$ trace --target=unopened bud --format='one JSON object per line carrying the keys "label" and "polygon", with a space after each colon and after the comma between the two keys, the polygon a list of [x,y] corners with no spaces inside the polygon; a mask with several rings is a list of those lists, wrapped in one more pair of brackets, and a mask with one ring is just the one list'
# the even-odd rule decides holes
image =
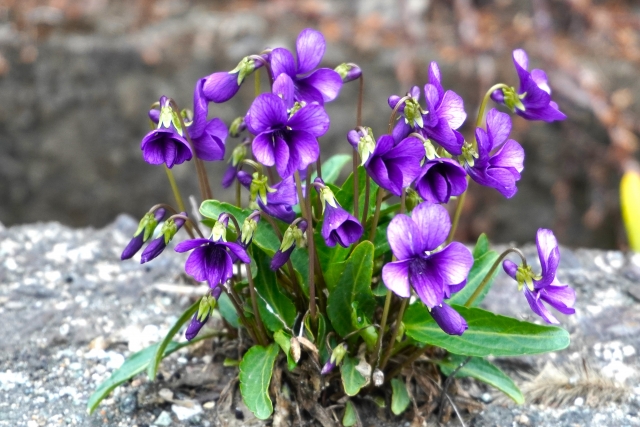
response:
{"label": "unopened bud", "polygon": [[240,136],[240,133],[246,129],[246,125],[244,117],[237,117],[237,118],[233,120],[229,127],[229,136],[232,137],[236,138]]}
{"label": "unopened bud", "polygon": [[361,69],[358,65],[351,63],[342,63],[334,69],[340,76],[344,84],[345,83],[350,82],[357,79],[361,77],[362,73]]}

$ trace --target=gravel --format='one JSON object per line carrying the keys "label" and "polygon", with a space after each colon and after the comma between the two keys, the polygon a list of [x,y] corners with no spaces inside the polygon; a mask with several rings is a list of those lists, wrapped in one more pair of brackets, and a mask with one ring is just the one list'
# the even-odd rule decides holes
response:
{"label": "gravel", "polygon": [[[180,313],[189,306],[199,291],[189,286],[181,273],[185,257],[179,254],[166,254],[144,266],[137,259],[121,262],[118,256],[138,224],[129,216],[121,216],[104,229],[71,229],[56,223],[41,223],[0,229],[0,322],[5,328],[0,345],[0,426],[18,427],[57,426],[216,426],[216,403],[224,386],[235,373],[235,368],[222,367],[221,343],[195,345],[174,353],[162,363],[158,380],[152,383],[142,374],[115,390],[90,417],[85,409],[88,397],[130,354],[160,340]],[[543,356],[493,360],[516,379],[528,398],[526,405],[511,405],[494,390],[469,383],[468,394],[485,404],[483,412],[467,417],[467,426],[640,426],[640,360],[640,256],[604,251],[563,249],[559,278],[577,289],[577,315],[559,318],[573,338],[568,350]],[[529,317],[526,302],[507,278],[500,275],[485,305],[499,313],[525,318]],[[236,407],[239,425],[260,425],[241,404]],[[550,390],[546,398],[534,400],[532,393],[539,389]],[[367,418],[364,426],[398,425]],[[524,251],[535,265],[535,246],[524,247]],[[568,393],[580,390],[565,403],[557,404]]]}

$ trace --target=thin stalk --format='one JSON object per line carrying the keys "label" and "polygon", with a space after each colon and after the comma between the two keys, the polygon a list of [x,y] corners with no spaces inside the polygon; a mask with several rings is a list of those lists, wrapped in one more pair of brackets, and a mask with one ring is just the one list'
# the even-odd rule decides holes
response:
{"label": "thin stalk", "polygon": [[454,214],[450,231],[446,241],[446,245],[452,242],[460,219],[467,193],[470,180],[468,174],[466,178],[467,180],[467,189],[459,196]]}
{"label": "thin stalk", "polygon": [[[303,199],[304,202],[308,225],[306,229],[309,260],[309,275],[308,277],[310,306],[309,307],[312,321],[315,325],[317,317],[316,301],[315,274],[314,270],[316,253],[315,253],[314,230],[312,218],[311,202],[310,171],[307,167],[306,184],[306,199]],[[298,183],[300,180],[299,175],[296,171]],[[298,192],[302,193],[301,184]]]}
{"label": "thin stalk", "polygon": [[396,320],[391,338],[388,346],[384,356],[380,364],[380,369],[383,370],[391,355],[392,350],[400,329],[404,314],[409,298],[403,298]]}
{"label": "thin stalk", "polygon": [[298,202],[300,206],[302,217],[303,217],[308,220],[309,219],[306,213],[306,205],[302,190],[302,184],[300,178],[299,172],[297,170],[294,174],[296,185],[297,194],[298,198]]}
{"label": "thin stalk", "polygon": [[258,310],[257,300],[257,296],[253,279],[249,263],[245,263],[245,270],[247,275],[249,286],[251,300],[252,306],[254,313],[254,317],[257,324],[258,334],[260,338],[260,344],[264,346],[268,345],[268,340],[264,326],[262,322],[260,314]]}
{"label": "thin stalk", "polygon": [[[185,227],[189,226],[188,225],[193,227],[201,238],[204,238],[204,236],[200,230],[197,224],[191,218],[181,214],[175,214],[171,216],[167,219],[174,219],[178,218],[184,220],[185,222]],[[192,238],[195,237],[190,233],[189,233]]]}
{"label": "thin stalk", "polygon": [[[165,164],[164,168],[177,204],[181,212],[187,212],[180,192],[172,172]],[[193,232],[190,224],[185,224],[185,228],[187,232],[192,239],[194,238]],[[170,209],[173,210],[173,208]]]}
{"label": "thin stalk", "polygon": [[404,97],[400,98],[400,99],[392,111],[388,125],[388,134],[391,134],[393,130],[394,125],[397,112],[399,109],[404,103],[407,100],[412,97],[409,95],[405,95]]}
{"label": "thin stalk", "polygon": [[261,93],[260,80],[260,70],[258,69],[257,68],[254,72],[254,92],[256,98]]}
{"label": "thin stalk", "polygon": [[505,250],[494,263],[489,271],[485,276],[474,292],[464,304],[465,307],[471,307],[474,301],[479,297],[497,268],[507,255],[511,253],[515,253],[519,255],[522,261],[523,266],[526,268],[527,264],[526,259],[523,253],[517,248],[510,248]]}
{"label": "thin stalk", "polygon": [[172,172],[165,164],[164,168],[172,190],[174,196],[179,209],[183,212],[186,212],[186,209],[178,187]]}
{"label": "thin stalk", "polygon": [[388,316],[393,294],[391,290],[387,290],[383,312],[380,325],[380,328],[373,354],[374,359],[372,365],[374,369],[377,368],[380,357],[381,344],[386,326]]}
{"label": "thin stalk", "polygon": [[358,174],[359,158],[358,151],[353,147],[352,159],[353,175],[353,213],[354,217],[358,218],[359,214],[359,178]]}
{"label": "thin stalk", "polygon": [[[290,259],[288,259],[286,264],[290,281],[294,284],[295,292],[299,294],[298,296],[304,303],[305,295],[298,280],[294,270],[293,265]],[[281,243],[283,237],[277,225],[271,216],[262,211],[261,212],[261,217],[267,220],[276,234]]]}
{"label": "thin stalk", "polygon": [[[204,165],[202,161],[196,155],[194,163],[196,168],[200,188],[202,200],[212,199],[213,197],[211,190],[209,186],[208,179]],[[170,103],[172,107],[178,113],[177,115],[179,119],[181,127],[187,140],[191,149],[195,157],[195,148],[188,131],[186,127],[182,115],[178,112],[180,111],[176,103],[173,99],[170,99]]]}
{"label": "thin stalk", "polygon": [[483,123],[485,111],[489,100],[492,93],[496,90],[504,88],[509,88],[509,86],[500,82],[499,84],[496,84],[489,89],[484,96],[480,106],[476,122],[476,127],[481,127]]}
{"label": "thin stalk", "polygon": [[370,232],[369,239],[372,243],[374,240],[376,231],[380,215],[380,211],[382,200],[384,196],[384,190],[380,186],[377,191],[376,206],[373,219],[372,226]]}
{"label": "thin stalk", "polygon": [[362,126],[362,108],[363,104],[364,84],[364,76],[365,75],[361,74],[359,80],[359,89],[357,109],[356,123],[356,127],[358,127]]}
{"label": "thin stalk", "polygon": [[418,359],[432,347],[428,345],[424,345],[426,347],[418,348],[410,355],[408,357],[405,361],[400,364],[395,368],[387,375],[385,375],[385,382],[387,379],[391,379],[400,374],[405,367],[409,366]]}
{"label": "thin stalk", "polygon": [[[228,291],[223,285],[223,290],[227,295],[232,303],[238,315],[239,320],[247,330],[253,341],[258,345],[259,342],[255,333],[248,320],[244,315],[243,311],[241,307],[238,303],[235,298],[230,291]],[[233,285],[229,287],[233,290]]]}
{"label": "thin stalk", "polygon": [[322,180],[322,176],[321,163],[322,165],[320,155],[316,161],[316,165],[317,177],[321,178]]}
{"label": "thin stalk", "polygon": [[242,209],[241,202],[241,184],[239,180],[236,180],[236,187],[235,192],[236,206],[241,209]]}
{"label": "thin stalk", "polygon": [[361,223],[364,225],[368,219],[369,208],[370,198],[370,178],[368,174],[366,174],[365,177],[365,194],[363,210]]}

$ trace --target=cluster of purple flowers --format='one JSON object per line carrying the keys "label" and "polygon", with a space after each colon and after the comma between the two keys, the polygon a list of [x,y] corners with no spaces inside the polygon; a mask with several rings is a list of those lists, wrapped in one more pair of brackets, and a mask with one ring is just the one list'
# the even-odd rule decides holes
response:
{"label": "cluster of purple flowers", "polygon": [[[354,64],[344,64],[335,69],[318,68],[326,48],[324,37],[317,31],[305,28],[296,41],[296,57],[286,48],[277,48],[246,57],[231,72],[218,72],[198,80],[194,92],[193,111],[178,111],[174,102],[165,97],[160,98],[159,109],[150,110],[149,116],[155,128],[142,139],[141,148],[145,161],[171,168],[195,157],[209,162],[224,159],[227,136],[237,136],[246,129],[253,137],[234,148],[223,183],[226,188],[236,181],[251,191],[251,207],[288,224],[282,243],[271,262],[271,268],[277,270],[284,266],[295,248],[304,244],[304,232],[311,224],[299,217],[293,207],[299,202],[294,175],[304,176],[320,156],[319,138],[329,130],[330,120],[324,105],[338,97],[342,84],[360,77],[360,70]],[[524,152],[520,144],[509,137],[512,124],[508,114],[491,109],[487,115],[485,127],[476,127],[474,141],[468,143],[459,131],[467,117],[462,98],[451,90],[444,90],[438,65],[433,61],[429,67],[429,81],[424,87],[425,106],[420,104],[420,89],[416,86],[405,96],[392,95],[388,100],[389,106],[401,116],[389,134],[384,134],[375,139],[370,129],[361,127],[348,133],[347,139],[357,152],[369,177],[384,191],[399,197],[413,187],[422,200],[409,215],[399,213],[389,223],[387,235],[394,259],[381,270],[384,284],[399,297],[409,298],[413,291],[426,306],[437,323],[446,333],[460,335],[467,329],[467,322],[444,301],[464,287],[474,260],[470,252],[462,243],[446,241],[452,225],[444,204],[467,191],[469,177],[481,185],[494,188],[509,199],[515,195],[523,167]],[[233,276],[233,262],[249,263],[248,243],[252,236],[239,234],[237,242],[227,242],[225,237],[228,215],[222,213],[210,237],[184,241],[175,247],[178,252],[192,251],[184,268],[195,280],[208,282],[216,299],[220,294],[220,286]],[[528,61],[525,52],[517,49],[513,56],[520,83],[520,89],[505,87],[492,93],[491,98],[528,120],[560,121],[565,117],[551,99],[545,73],[540,70],[527,71]],[[546,229],[537,236],[543,272],[541,280],[505,261],[504,269],[512,276],[527,284],[523,291],[533,310],[549,322],[557,321],[539,301],[545,301],[565,313],[571,312],[572,293],[555,280],[558,255],[554,236]],[[313,184],[322,203],[323,213],[321,234],[327,246],[348,247],[361,240],[365,226],[338,203],[331,189],[319,178]],[[229,131],[219,118],[207,119],[209,102],[223,103],[235,96],[246,77],[259,68],[268,70],[272,89],[255,97],[245,116],[236,120]],[[156,243],[150,242],[144,262],[158,255],[169,240],[162,238]],[[207,318],[204,308],[192,321],[188,335],[193,338]],[[127,255],[150,237],[145,225],[135,236]],[[273,183],[262,172],[262,167],[275,169],[280,179]],[[248,160],[258,165],[253,175],[241,169]]]}

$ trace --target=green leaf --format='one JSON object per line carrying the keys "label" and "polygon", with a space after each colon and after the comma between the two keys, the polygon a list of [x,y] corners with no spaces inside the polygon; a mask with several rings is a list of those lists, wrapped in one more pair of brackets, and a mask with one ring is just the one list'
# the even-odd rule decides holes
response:
{"label": "green leaf", "polygon": [[390,246],[387,237],[387,233],[388,223],[378,224],[374,238],[374,244],[375,250],[374,255],[376,258],[390,252]]}
{"label": "green leaf", "polygon": [[391,410],[395,415],[399,415],[405,411],[410,404],[410,400],[406,386],[404,382],[396,378],[391,379],[392,391],[392,395]]}
{"label": "green leaf", "polygon": [[[316,232],[314,236],[314,240],[320,264],[323,268],[323,274],[330,292],[337,282],[331,282],[327,277],[335,278],[340,275],[344,267],[343,263],[350,253],[350,248],[345,248],[339,244],[332,247],[327,246],[320,232]],[[316,226],[316,230],[321,230],[324,220],[324,219]]]}
{"label": "green leaf", "polygon": [[469,327],[462,336],[449,335],[442,331],[433,319],[424,305],[418,302],[408,307],[403,320],[406,334],[419,342],[441,347],[450,352],[461,355],[483,357],[491,355],[498,356],[516,356],[530,354],[537,354],[564,349],[569,345],[570,340],[568,332],[558,327],[539,325],[496,314],[477,308],[468,308],[461,306],[453,306],[467,322]]}
{"label": "green leaf", "polygon": [[[276,234],[267,221],[262,220],[258,224],[256,231],[254,235],[253,243],[270,257],[272,257],[280,246],[280,242]],[[209,218],[217,218],[221,212],[226,212],[232,214],[241,225],[252,210],[246,209],[242,210],[230,204],[220,202],[216,200],[205,200],[201,205],[199,210],[202,215]],[[292,263],[299,276],[304,291],[308,294],[308,253],[306,249],[297,248],[292,252],[291,259]]]}
{"label": "green leaf", "polygon": [[260,272],[255,279],[255,289],[258,295],[257,303],[261,318],[265,326],[270,330],[274,332],[286,327],[291,328],[295,320],[296,314],[296,308],[294,304],[283,292],[278,285],[275,273],[270,268],[270,260],[265,253],[259,250],[254,250],[253,253],[258,269]]}
{"label": "green leaf", "polygon": [[355,425],[357,421],[357,415],[355,407],[351,401],[347,401],[345,408],[345,411],[343,416],[342,423],[344,427],[350,427]]}
{"label": "green leaf", "polygon": [[375,308],[375,299],[371,291],[371,282],[373,267],[374,248],[372,242],[364,241],[355,248],[346,263],[345,268],[334,290],[330,294],[328,300],[327,313],[334,330],[343,337],[357,328],[353,323],[352,317],[354,313],[353,302],[357,302],[358,311],[370,319]]}
{"label": "green leaf", "polygon": [[474,259],[478,259],[479,258],[488,252],[489,252],[489,242],[488,238],[485,233],[482,233],[478,238],[478,239],[473,251],[473,255]]}
{"label": "green leaf", "polygon": [[[448,303],[453,304],[464,305],[473,294],[499,257],[498,253],[488,249],[488,240],[483,233],[479,238],[473,252],[474,256],[474,263],[469,274],[467,283],[463,289],[452,296]],[[482,302],[489,291],[500,269],[498,267],[493,273],[487,284],[473,302],[471,306],[477,306]]]}
{"label": "green leaf", "polygon": [[[131,355],[123,364],[120,368],[113,372],[110,377],[99,386],[89,398],[87,404],[88,413],[92,414],[98,406],[101,401],[109,395],[112,390],[145,370],[157,350],[159,343],[156,343]],[[193,340],[179,343],[172,340],[164,350],[163,357],[166,357],[172,353],[182,348],[196,343],[200,341],[211,337],[212,335],[202,334]]]}
{"label": "green leaf", "polygon": [[[518,404],[524,403],[524,397],[519,389],[512,379],[502,372],[499,368],[482,358],[473,357],[469,362],[458,371],[455,377],[471,377],[490,385],[503,392]],[[437,362],[443,373],[449,376],[467,357],[451,354],[445,359]]]}
{"label": "green leaf", "polygon": [[[347,154],[336,154],[329,158],[329,159],[322,163],[322,177],[325,184],[334,183],[338,178],[342,169],[343,169],[346,164],[352,161],[352,156]],[[311,182],[313,182],[317,176],[317,172],[314,172],[311,177]]]}
{"label": "green leaf", "polygon": [[293,358],[290,353],[291,347],[291,335],[280,329],[274,333],[274,340],[280,347],[285,354],[287,358],[287,362],[289,371],[292,371],[298,365]]}
{"label": "green leaf", "polygon": [[274,343],[266,347],[256,345],[250,348],[244,356],[240,364],[240,390],[245,404],[254,414],[258,419],[265,420],[273,413],[273,406],[268,391],[269,386],[271,379],[274,363],[280,347]]}
{"label": "green leaf", "polygon": [[[353,174],[352,172],[343,184],[340,190],[335,194],[336,198],[342,207],[348,211],[353,213],[353,203],[354,195],[353,190],[354,186],[353,179]],[[359,212],[357,216],[360,220],[362,218],[362,214],[364,207],[365,192],[366,170],[361,166],[358,167],[359,197]],[[372,214],[375,208],[376,192],[379,186],[372,180],[370,180],[370,190],[369,211],[368,215]]]}
{"label": "green leaf", "polygon": [[198,301],[188,308],[173,325],[159,345],[154,356],[150,362],[147,371],[148,377],[151,381],[155,380],[159,364],[164,356],[164,353],[166,348],[183,325],[190,321],[193,316],[198,310],[200,303],[199,299]]}
{"label": "green leaf", "polygon": [[232,327],[239,328],[240,326],[238,315],[229,297],[226,293],[222,293],[218,299],[218,308],[222,316]]}
{"label": "green leaf", "polygon": [[360,390],[367,382],[367,380],[356,368],[359,362],[358,358],[353,358],[348,355],[346,355],[341,366],[341,374],[345,393],[350,396],[356,396]]}

